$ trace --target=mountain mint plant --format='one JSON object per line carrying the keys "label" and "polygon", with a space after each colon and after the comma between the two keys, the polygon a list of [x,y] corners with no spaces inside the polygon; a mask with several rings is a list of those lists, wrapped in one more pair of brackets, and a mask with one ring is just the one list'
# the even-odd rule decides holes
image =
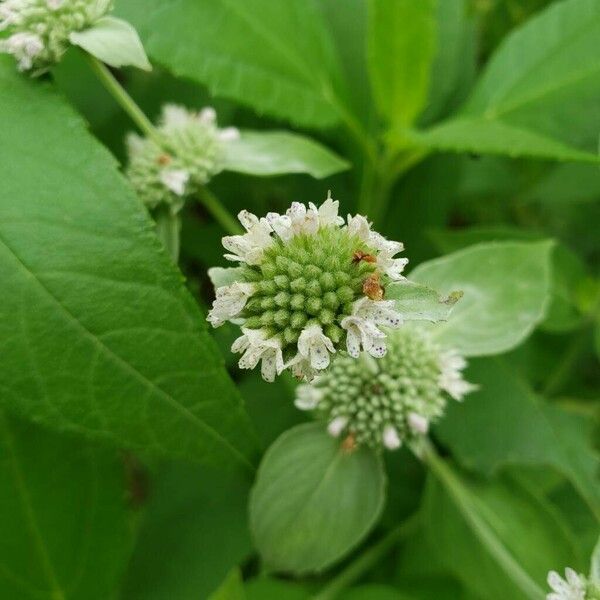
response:
{"label": "mountain mint plant", "polygon": [[199,111],[192,111],[180,106],[169,104],[164,106],[156,131],[159,139],[143,138],[134,133],[129,134],[127,141],[129,162],[126,173],[132,185],[140,197],[151,210],[162,205],[168,207],[174,215],[183,205],[185,197],[197,191],[199,187],[204,185],[223,168],[224,144],[239,138],[238,130],[232,127],[218,129],[215,110],[211,107],[206,107]]}
{"label": "mountain mint plant", "polygon": [[444,349],[432,340],[427,330],[410,324],[388,335],[388,351],[385,357],[377,362],[364,352],[358,361],[345,354],[336,357],[328,371],[316,377],[313,383],[298,385],[295,405],[302,410],[313,411],[316,416],[328,423],[328,431],[333,437],[348,436],[352,444],[369,446],[378,450],[384,448],[395,450],[405,442],[410,442],[427,433],[430,424],[443,415],[448,396],[458,401],[478,387],[466,381],[461,374],[467,363],[456,351]]}
{"label": "mountain mint plant", "polygon": [[70,35],[89,28],[112,8],[112,0],[4,0],[0,5],[0,31],[7,30],[8,38],[0,40],[0,52],[13,55],[20,71],[31,71],[35,74],[43,72],[60,60],[70,44]]}
{"label": "mountain mint plant", "polygon": [[[319,207],[294,202],[285,214],[269,213],[263,219],[243,210],[238,216],[247,233],[223,238],[223,245],[229,252],[224,258],[241,263],[240,267],[225,275],[233,280],[226,285],[217,285],[216,298],[208,319],[215,328],[230,320],[241,325],[242,335],[233,344],[232,351],[242,353],[239,368],[252,369],[260,362],[263,379],[270,381],[288,367],[296,377],[311,380],[316,373],[328,367],[333,353],[343,349],[354,359],[363,350],[373,357],[382,358],[386,351],[384,326],[393,329],[402,325],[402,316],[395,308],[394,301],[384,299],[387,283],[404,279],[401,273],[408,261],[404,258],[393,258],[404,249],[401,243],[388,240],[373,230],[364,216],[348,216],[346,221],[338,215],[339,202],[329,198]],[[218,276],[220,269],[212,272]]]}

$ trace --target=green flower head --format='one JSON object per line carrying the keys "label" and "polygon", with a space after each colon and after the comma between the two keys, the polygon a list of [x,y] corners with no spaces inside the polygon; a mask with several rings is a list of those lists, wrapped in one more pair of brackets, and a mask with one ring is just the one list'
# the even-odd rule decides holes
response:
{"label": "green flower head", "polygon": [[88,28],[111,9],[113,0],[4,0],[0,5],[0,31],[6,30],[9,34],[7,38],[0,40],[0,52],[13,55],[20,70],[40,74],[59,61],[69,46],[69,38],[71,34]]}
{"label": "green flower head", "polygon": [[304,384],[297,388],[296,406],[301,409],[313,411],[318,418],[327,422],[329,432],[333,437],[349,436],[353,443],[378,449],[385,448],[392,450],[427,433],[430,424],[440,418],[444,413],[448,395],[459,401],[475,387],[461,377],[467,362],[457,353],[443,349],[433,341],[425,329],[408,325],[388,335],[388,351],[385,357],[377,362],[365,353],[357,361],[346,355],[341,355],[334,360],[329,370],[316,378],[312,384]]}
{"label": "green flower head", "polygon": [[238,216],[247,233],[241,235],[225,237],[222,244],[228,250],[227,259],[241,263],[240,268],[210,270],[216,285],[216,299],[207,319],[216,327],[229,320],[242,325],[242,336],[234,343],[232,350],[243,354],[239,362],[240,368],[253,368],[261,361],[263,378],[270,382],[287,367],[298,377],[309,379],[329,365],[331,354],[343,349],[356,358],[362,348],[373,357],[382,357],[386,352],[385,335],[380,326],[395,328],[402,324],[402,316],[396,311],[394,301],[384,299],[386,284],[399,279],[408,259],[392,257],[403,249],[402,244],[387,240],[372,230],[367,220],[360,215],[350,216],[345,220],[338,215],[339,202],[329,198],[319,207],[294,202],[285,215],[271,213],[260,219],[244,210]]}
{"label": "green flower head", "polygon": [[183,205],[185,197],[195,192],[224,168],[224,144],[239,138],[239,131],[234,128],[217,129],[216,114],[213,108],[207,107],[197,112],[175,105],[165,105],[157,129],[160,140],[144,138],[132,133],[127,138],[129,161],[126,173],[134,188],[140,197],[151,210],[161,205],[168,206],[175,214]]}

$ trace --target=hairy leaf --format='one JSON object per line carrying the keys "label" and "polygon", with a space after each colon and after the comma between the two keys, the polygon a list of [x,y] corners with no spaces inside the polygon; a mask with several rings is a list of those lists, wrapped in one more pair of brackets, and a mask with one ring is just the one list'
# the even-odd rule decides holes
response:
{"label": "hairy leaf", "polygon": [[433,322],[447,320],[455,304],[462,297],[462,292],[454,290],[445,298],[441,297],[438,292],[425,286],[407,280],[391,284],[386,287],[386,300],[395,300],[395,307],[402,315],[405,320],[423,320]]}
{"label": "hairy leaf", "polygon": [[369,71],[374,97],[380,112],[392,127],[410,125],[419,114],[427,97],[436,36],[435,26],[436,4],[433,0],[369,0],[369,11],[368,49]]}
{"label": "hairy leaf", "polygon": [[292,173],[305,173],[320,179],[349,168],[349,164],[325,147],[307,137],[282,131],[270,132],[257,132],[243,131],[239,140],[229,142],[226,146],[225,169],[257,176],[268,176]]}
{"label": "hairy leaf", "polygon": [[7,599],[32,600],[102,600],[113,597],[126,562],[131,545],[131,532],[123,485],[123,470],[119,460],[112,452],[98,449],[85,442],[47,432],[32,425],[6,417],[0,412],[0,529],[0,596]]}
{"label": "hairy leaf", "polygon": [[268,0],[176,0],[169,2],[162,0],[122,0],[118,7],[120,14],[136,25],[151,56],[174,73],[205,84],[214,95],[230,98],[270,115],[308,126],[328,126],[340,121],[339,102],[336,92],[339,66],[315,0],[287,0],[283,2]]}
{"label": "hairy leaf", "polygon": [[268,568],[297,574],[322,571],[348,553],[370,530],[382,510],[384,500],[385,478],[380,458],[368,449],[364,448],[349,452],[341,446],[340,441],[328,435],[322,423],[311,423],[297,426],[280,436],[265,454],[250,500],[250,523],[258,551]]}
{"label": "hairy leaf", "polygon": [[497,354],[515,347],[529,335],[537,323],[544,317],[549,297],[550,279],[550,263],[552,242],[511,242],[479,244],[446,256],[422,264],[409,275],[411,279],[447,294],[460,289],[464,295],[453,311],[448,321],[435,326],[432,333],[443,344],[455,348],[467,356]]}
{"label": "hairy leaf", "polygon": [[221,465],[237,465],[249,468],[256,441],[240,399],[226,373],[216,347],[205,328],[203,317],[154,235],[152,223],[117,171],[115,161],[85,130],[82,120],[48,87],[22,78],[0,63],[0,129],[0,155],[11,158],[0,163],[0,278],[2,282],[0,324],[4,365],[0,373],[1,405],[54,427],[109,440],[114,443]]}

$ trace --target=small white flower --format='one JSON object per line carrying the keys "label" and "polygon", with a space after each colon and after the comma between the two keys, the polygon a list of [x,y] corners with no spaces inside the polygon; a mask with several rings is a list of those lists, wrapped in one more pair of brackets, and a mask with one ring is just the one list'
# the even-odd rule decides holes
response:
{"label": "small white flower", "polygon": [[348,422],[348,418],[343,416],[338,416],[331,421],[328,425],[327,429],[329,434],[333,437],[339,437],[342,432],[346,426]]}
{"label": "small white flower", "polygon": [[339,209],[339,201],[332,199],[330,193],[324,202],[318,209],[313,203],[309,203],[312,210],[318,212],[319,222],[319,227],[336,226],[342,226],[344,223],[344,219],[338,215]]}
{"label": "small white flower", "polygon": [[160,177],[161,182],[171,191],[177,195],[182,196],[185,194],[186,186],[189,180],[190,176],[189,172],[183,169],[173,169],[169,170],[165,170],[161,172]]}
{"label": "small white flower", "polygon": [[50,9],[53,10],[57,10],[64,4],[64,0],[47,0],[47,4]]}
{"label": "small white flower", "polygon": [[354,216],[348,215],[347,219],[347,223],[348,231],[350,235],[355,235],[362,241],[366,243],[368,242],[371,234],[371,227],[368,221],[364,216],[360,215],[356,215]]}
{"label": "small white flower", "polygon": [[319,228],[319,214],[314,204],[307,209],[305,205],[294,201],[291,206],[287,211],[287,215],[290,219],[292,235],[297,235],[302,233],[309,234],[313,234],[317,232]]}
{"label": "small white flower", "polygon": [[159,126],[170,128],[175,127],[186,127],[192,118],[190,112],[183,106],[172,104],[166,104],[162,109],[162,111]]}
{"label": "small white flower", "polygon": [[298,378],[303,379],[312,380],[318,371],[325,369],[330,365],[330,353],[335,353],[335,348],[332,341],[324,334],[320,325],[314,324],[305,328],[300,334],[297,345],[298,351],[295,357],[287,363],[286,367],[290,367],[294,375]]}
{"label": "small white flower", "polygon": [[19,70],[25,71],[32,68],[34,59],[44,50],[44,45],[42,39],[36,34],[25,32],[20,32],[12,35],[5,40],[0,40],[0,52],[4,52],[13,55],[17,61]]}
{"label": "small white flower", "polygon": [[466,360],[455,350],[446,350],[440,356],[440,372],[439,384],[454,400],[461,401],[465,395],[478,389],[478,386],[467,381],[463,377],[462,371],[467,365]]}
{"label": "small white flower", "polygon": [[246,283],[234,282],[233,284],[216,288],[216,298],[207,319],[214,327],[218,327],[225,322],[234,318],[243,310],[248,300],[255,291],[255,286],[250,283]]}
{"label": "small white flower", "polygon": [[312,385],[302,384],[296,388],[296,393],[295,406],[299,409],[305,411],[314,410],[323,396],[323,392],[318,388]]}
{"label": "small white flower", "polygon": [[390,450],[394,450],[399,448],[402,443],[399,436],[397,431],[394,426],[390,425],[386,425],[383,431],[383,442],[384,446]]}
{"label": "small white flower", "polygon": [[429,429],[429,423],[428,419],[419,414],[415,412],[410,412],[407,418],[409,426],[413,433],[423,435],[427,433]]}
{"label": "small white flower", "polygon": [[226,127],[228,128],[221,129],[218,134],[218,137],[221,142],[227,142],[234,141],[240,139],[240,133],[238,129],[234,127]]}
{"label": "small white flower", "polygon": [[288,242],[293,236],[292,225],[290,217],[287,215],[281,215],[270,211],[266,216],[267,221],[276,235],[284,242]]}
{"label": "small white flower", "polygon": [[267,220],[263,218],[259,219],[253,214],[245,210],[239,213],[238,218],[248,233],[241,235],[227,236],[222,239],[222,245],[233,254],[226,254],[225,258],[229,260],[243,262],[252,265],[260,263],[264,250],[272,244],[273,240],[271,236],[272,229]]}
{"label": "small white flower", "polygon": [[565,580],[555,571],[550,571],[547,578],[548,583],[553,591],[546,596],[546,600],[585,600],[587,581],[585,577],[578,574],[571,568],[565,568]]}
{"label": "small white flower", "polygon": [[393,259],[393,257],[404,250],[404,245],[400,242],[388,240],[377,232],[371,231],[369,235],[369,244],[378,250],[377,259],[377,264],[381,270],[393,280],[398,281],[406,278],[401,274],[408,263],[408,258]]}
{"label": "small white flower", "polygon": [[394,309],[394,301],[374,301],[367,298],[362,298],[355,302],[352,315],[343,319],[341,325],[347,332],[347,351],[352,357],[358,358],[361,347],[373,357],[380,358],[386,354],[386,345],[382,340],[387,336],[377,326],[383,325],[393,328],[399,327],[402,323],[402,316]]}
{"label": "small white flower", "polygon": [[259,361],[262,361],[261,366],[261,376],[268,382],[273,382],[276,375],[278,375],[284,370],[284,363],[282,354],[281,343],[275,338],[265,339],[264,331],[242,328],[243,335],[235,340],[231,348],[232,352],[237,353],[243,353],[238,364],[241,369],[252,369],[256,367]]}
{"label": "small white flower", "polygon": [[212,107],[204,107],[199,113],[199,117],[201,121],[208,124],[212,124],[216,123],[217,115],[216,110]]}

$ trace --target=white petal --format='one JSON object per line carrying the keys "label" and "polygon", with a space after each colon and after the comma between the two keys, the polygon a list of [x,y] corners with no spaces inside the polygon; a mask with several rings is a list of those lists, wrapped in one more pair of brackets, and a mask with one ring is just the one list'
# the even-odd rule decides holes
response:
{"label": "white petal", "polygon": [[248,300],[254,293],[256,288],[252,283],[233,282],[235,283],[217,288],[216,293],[216,297],[207,319],[215,328],[237,316],[244,308]]}
{"label": "white petal", "polygon": [[429,423],[428,419],[419,414],[411,411],[408,415],[408,422],[409,426],[414,433],[423,435],[427,433],[429,428]]}
{"label": "white petal", "polygon": [[347,221],[348,233],[351,235],[356,235],[360,240],[364,242],[368,242],[371,232],[370,224],[364,216],[360,215],[356,215],[354,216],[348,215]]}
{"label": "white petal", "polygon": [[160,180],[169,190],[179,196],[183,196],[185,193],[185,189],[190,177],[189,172],[183,169],[176,169],[172,170],[163,170],[160,174]]}
{"label": "white petal", "polygon": [[397,430],[391,425],[386,425],[383,431],[383,442],[386,448],[393,450],[398,449],[402,443],[399,437]]}
{"label": "white petal", "polygon": [[323,396],[323,391],[313,385],[301,384],[296,389],[296,396],[295,405],[298,409],[308,411],[315,409]]}
{"label": "white petal", "polygon": [[162,125],[168,128],[176,128],[185,127],[190,123],[191,116],[187,109],[181,106],[173,104],[167,104],[162,108],[161,121]]}
{"label": "white petal", "polygon": [[234,141],[240,139],[240,133],[238,129],[234,127],[230,127],[222,129],[218,132],[218,136],[220,141],[225,142]]}
{"label": "white petal", "polygon": [[320,325],[312,324],[304,329],[301,333],[298,340],[298,352],[301,357],[309,362],[312,369],[319,370],[326,369],[330,363],[330,357],[329,353],[335,353],[335,348],[332,342],[324,333]]}
{"label": "white petal", "polygon": [[339,437],[342,432],[348,423],[348,418],[344,416],[338,416],[331,421],[328,425],[327,429],[329,434],[333,437]]}
{"label": "white petal", "polygon": [[204,107],[199,113],[199,119],[203,122],[207,124],[213,124],[216,122],[217,116],[215,109],[212,107]]}

